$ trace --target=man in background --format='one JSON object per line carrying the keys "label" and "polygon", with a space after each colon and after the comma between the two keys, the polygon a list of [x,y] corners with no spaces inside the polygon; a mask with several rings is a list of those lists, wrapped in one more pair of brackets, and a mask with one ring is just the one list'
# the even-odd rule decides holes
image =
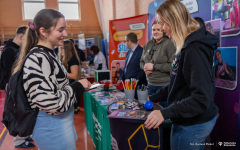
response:
{"label": "man in background", "polygon": [[127,34],[125,38],[126,40],[126,45],[129,50],[127,53],[126,59],[125,61],[125,65],[121,76],[121,80],[120,80],[117,81],[117,85],[118,85],[122,82],[120,81],[125,81],[125,79],[129,79],[134,78],[138,80],[139,80],[138,85],[144,84],[145,86],[146,84],[146,77],[145,73],[140,67],[140,60],[142,55],[143,49],[142,47],[138,45],[138,41],[137,36],[135,33],[131,32],[132,33]]}
{"label": "man in background", "polygon": [[[19,54],[20,47],[22,46],[24,39],[24,35],[26,31],[27,27],[25,26],[21,26],[17,28],[16,35],[13,40],[11,39],[10,39],[7,41],[2,53],[0,61],[0,90],[5,90],[5,88],[11,76],[15,60],[17,60],[17,58]],[[36,146],[28,141],[33,141],[31,137],[23,137],[16,136],[14,139],[15,148],[32,148]]]}

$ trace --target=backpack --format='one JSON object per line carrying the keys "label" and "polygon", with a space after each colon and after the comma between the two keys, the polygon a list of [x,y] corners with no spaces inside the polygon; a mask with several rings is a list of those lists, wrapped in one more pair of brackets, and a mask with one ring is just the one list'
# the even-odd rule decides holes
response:
{"label": "backpack", "polygon": [[[23,70],[24,64],[23,67],[18,71],[10,78],[9,83],[7,87],[5,100],[3,116],[2,122],[6,127],[8,130],[10,135],[23,137],[31,135],[33,131],[36,121],[36,120],[39,110],[37,107],[33,109],[31,108],[25,91],[23,85]],[[51,64],[52,66],[53,65],[53,61],[48,53],[41,49],[37,48],[33,48],[27,55],[25,58],[24,62],[25,64],[26,58],[28,58],[32,53],[37,52],[42,52],[46,54],[49,58]],[[52,70],[54,68],[51,66]]]}

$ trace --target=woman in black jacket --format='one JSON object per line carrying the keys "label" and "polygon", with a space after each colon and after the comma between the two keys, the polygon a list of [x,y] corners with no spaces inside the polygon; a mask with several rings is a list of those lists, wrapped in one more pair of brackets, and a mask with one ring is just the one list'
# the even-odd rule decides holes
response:
{"label": "woman in black jacket", "polygon": [[186,7],[178,0],[166,0],[156,11],[158,18],[157,18],[161,25],[161,30],[166,33],[166,35],[174,41],[177,48],[175,59],[173,61],[173,66],[171,72],[171,77],[169,85],[163,88],[157,93],[149,98],[153,102],[160,102],[166,100],[168,101],[169,106],[160,111],[158,110],[153,111],[148,117],[145,123],[146,128],[150,129],[153,128],[157,128],[165,119],[171,119],[173,122],[171,133],[171,148],[174,150],[187,150],[204,149],[205,139],[211,132],[215,124],[217,116],[218,110],[217,106],[213,102],[215,91],[213,64],[213,55],[214,51],[217,47],[218,39],[204,28],[201,28],[198,22],[192,18]]}

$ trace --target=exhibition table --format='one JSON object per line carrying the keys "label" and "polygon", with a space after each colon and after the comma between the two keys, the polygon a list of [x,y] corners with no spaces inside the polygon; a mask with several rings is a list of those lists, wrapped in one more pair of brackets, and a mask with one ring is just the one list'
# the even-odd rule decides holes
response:
{"label": "exhibition table", "polygon": [[[108,150],[115,149],[117,146],[121,150],[128,150],[126,149],[135,150],[139,150],[148,148],[152,149],[161,150],[169,149],[169,138],[170,133],[171,121],[165,122],[158,128],[154,130],[154,129],[149,130],[144,128],[144,121],[130,120],[113,118],[109,119],[107,109],[108,105],[101,105],[101,101],[97,101],[93,96],[94,92],[84,92],[84,106],[86,125],[90,135],[92,138],[97,150]],[[163,142],[163,137],[166,138]]]}

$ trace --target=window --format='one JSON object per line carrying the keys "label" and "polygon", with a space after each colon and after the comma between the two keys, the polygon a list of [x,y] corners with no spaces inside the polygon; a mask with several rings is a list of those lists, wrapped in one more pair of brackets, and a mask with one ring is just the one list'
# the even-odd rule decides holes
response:
{"label": "window", "polygon": [[23,0],[23,9],[24,19],[33,19],[37,13],[39,10],[40,12],[40,10],[45,8],[45,5],[44,0]]}
{"label": "window", "polygon": [[65,19],[70,20],[78,20],[80,19],[79,15],[80,17],[79,12],[79,0],[58,0],[59,2],[59,10],[65,17]]}

